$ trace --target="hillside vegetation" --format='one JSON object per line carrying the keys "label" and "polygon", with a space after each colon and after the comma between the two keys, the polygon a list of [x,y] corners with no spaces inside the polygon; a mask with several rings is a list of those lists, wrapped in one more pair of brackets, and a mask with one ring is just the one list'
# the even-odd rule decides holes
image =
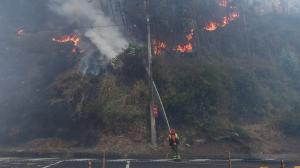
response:
{"label": "hillside vegetation", "polygon": [[[206,23],[213,19],[218,20],[229,12],[211,1],[185,0],[164,1],[158,0],[152,0],[150,9],[151,15],[152,39],[165,42],[168,46],[161,54],[153,55],[153,78],[157,85],[172,126],[178,129],[183,138],[184,144],[194,145],[223,143],[233,145],[229,147],[241,148],[245,151],[264,150],[268,152],[284,152],[276,145],[287,144],[283,138],[291,138],[291,141],[300,136],[300,75],[300,46],[299,15],[280,14],[275,12],[262,15],[255,13],[252,7],[244,3],[233,2],[233,6],[239,10],[239,18],[224,27],[211,32],[204,30]],[[78,65],[74,59],[66,66],[61,66],[61,71],[46,75],[56,78],[43,84],[43,88],[47,91],[47,95],[42,95],[44,106],[50,109],[43,113],[34,112],[27,121],[38,120],[35,124],[43,127],[24,127],[16,134],[2,141],[6,142],[11,139],[21,137],[26,141],[30,139],[56,137],[66,139],[78,140],[79,144],[90,145],[95,145],[107,137],[124,136],[136,143],[145,143],[149,139],[148,122],[150,97],[146,70],[147,58],[145,18],[144,4],[139,0],[131,0],[124,3],[124,11],[127,21],[136,25],[130,32],[133,37],[143,43],[132,44],[106,66],[101,67],[102,71],[97,75],[81,73]],[[186,43],[186,36],[192,29],[194,30],[191,42],[193,46],[192,52],[182,53],[173,51],[177,44]],[[54,45],[44,51],[38,50],[33,51],[39,53],[47,52],[58,56],[52,60],[62,59],[70,49],[69,44],[57,50]],[[160,144],[163,145],[167,129],[161,113],[157,119]],[[44,64],[49,64],[46,57],[42,57]]]}

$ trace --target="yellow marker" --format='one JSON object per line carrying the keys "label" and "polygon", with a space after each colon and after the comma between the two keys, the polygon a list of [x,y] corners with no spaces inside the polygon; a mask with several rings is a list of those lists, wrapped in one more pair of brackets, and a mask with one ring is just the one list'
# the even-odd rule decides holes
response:
{"label": "yellow marker", "polygon": [[267,166],[260,166],[260,168],[270,168]]}
{"label": "yellow marker", "polygon": [[281,160],[280,168],[285,168],[284,160]]}
{"label": "yellow marker", "polygon": [[92,168],[92,161],[88,161],[88,168]]}
{"label": "yellow marker", "polygon": [[104,150],[103,153],[102,164],[102,168],[105,168],[106,164],[105,166],[106,158],[106,152]]}

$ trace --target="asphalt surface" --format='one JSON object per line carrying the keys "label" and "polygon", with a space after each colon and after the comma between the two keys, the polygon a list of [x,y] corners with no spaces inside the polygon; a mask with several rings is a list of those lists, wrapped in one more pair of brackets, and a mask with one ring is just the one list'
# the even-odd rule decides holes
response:
{"label": "asphalt surface", "polygon": [[[153,160],[149,159],[115,159],[111,160],[107,159],[105,163],[105,168],[228,168],[228,161],[224,160],[203,159],[199,159],[183,160],[179,162],[168,159],[157,159]],[[89,168],[88,164],[89,160],[92,163],[90,168],[102,168],[103,166],[102,160],[96,159],[69,159],[47,158],[13,158],[0,158],[0,168]],[[280,168],[280,161],[272,160],[250,160],[232,159],[232,168]],[[300,166],[300,162],[294,161],[292,162],[285,162],[285,168],[297,168],[294,166]]]}

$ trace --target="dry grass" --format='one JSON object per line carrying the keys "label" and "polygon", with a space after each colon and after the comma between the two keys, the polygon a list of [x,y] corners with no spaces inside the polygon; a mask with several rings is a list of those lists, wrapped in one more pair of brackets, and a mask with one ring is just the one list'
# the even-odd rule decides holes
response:
{"label": "dry grass", "polygon": [[32,140],[25,144],[25,148],[30,148],[31,150],[40,151],[58,151],[60,150],[69,149],[78,145],[79,144],[75,141],[64,140],[56,138],[39,138],[41,139],[36,139]]}
{"label": "dry grass", "polygon": [[300,143],[299,139],[295,137],[289,137],[283,134],[278,128],[270,126],[271,125],[265,124],[255,124],[253,125],[248,125],[244,126],[244,128],[248,133],[252,140],[251,141],[249,145],[249,146],[253,152],[258,153],[299,153],[300,149],[299,143]]}

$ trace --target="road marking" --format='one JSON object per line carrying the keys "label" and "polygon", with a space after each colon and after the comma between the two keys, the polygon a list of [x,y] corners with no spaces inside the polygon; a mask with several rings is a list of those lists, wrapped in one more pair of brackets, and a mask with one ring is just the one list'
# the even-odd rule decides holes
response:
{"label": "road marking", "polygon": [[116,159],[114,160],[107,160],[107,162],[121,162],[134,161],[138,161],[135,159]]}
{"label": "road marking", "polygon": [[126,163],[126,167],[124,168],[129,168],[130,166],[130,161],[127,161]]}
{"label": "road marking", "polygon": [[212,161],[209,159],[194,159],[189,161],[193,162],[203,162]]}
{"label": "road marking", "polygon": [[49,168],[53,166],[57,165],[63,162],[64,161],[59,161],[57,162],[43,167],[41,168]]}
{"label": "road marking", "polygon": [[[188,161],[193,162],[208,162],[210,161],[215,162],[227,162],[228,160],[213,159],[193,159]],[[237,162],[244,161],[244,159],[231,159],[232,162]]]}
{"label": "road marking", "polygon": [[70,159],[65,161],[72,162],[76,162],[89,161],[96,161],[100,159],[91,159],[87,158],[84,158],[80,159]]}
{"label": "road marking", "polygon": [[58,158],[34,158],[30,159],[23,159],[26,161],[33,161],[31,162],[37,161],[41,161],[54,160],[58,160]]}
{"label": "road marking", "polygon": [[14,157],[1,157],[0,160],[1,161],[14,160],[18,159]]}
{"label": "road marking", "polygon": [[237,162],[244,161],[244,159],[231,159],[232,162]]}
{"label": "road marking", "polygon": [[[53,164],[48,165],[40,168],[49,168],[53,166],[57,165],[63,162],[76,162],[95,161],[100,161],[101,163],[101,160],[93,158],[70,159],[65,160],[61,160],[58,158],[25,158],[7,157],[0,157],[0,163],[7,162],[15,161],[19,163],[28,162],[34,162],[47,161],[47,160],[52,162]],[[106,161],[107,162],[122,162],[126,164],[129,162],[128,166],[130,166],[130,162],[139,163],[145,162],[143,163],[155,162],[159,163],[160,162],[167,162],[174,161],[171,159],[123,159],[111,159]],[[214,162],[219,163],[226,162],[229,160],[215,159],[205,159],[201,158],[203,159],[194,159],[184,160],[184,162],[197,163],[195,162],[203,163],[207,163]],[[267,159],[263,160],[246,160],[246,162],[251,162],[268,161],[272,161],[271,159],[265,160]],[[237,161],[235,162],[244,161],[244,159],[243,159],[233,159],[230,161]],[[264,165],[259,166],[259,165],[256,167],[261,168],[269,168],[268,166]],[[300,168],[300,164],[292,167],[293,168]]]}
{"label": "road marking", "polygon": [[172,159],[158,159],[154,160],[149,160],[152,162],[166,162],[174,160]]}

